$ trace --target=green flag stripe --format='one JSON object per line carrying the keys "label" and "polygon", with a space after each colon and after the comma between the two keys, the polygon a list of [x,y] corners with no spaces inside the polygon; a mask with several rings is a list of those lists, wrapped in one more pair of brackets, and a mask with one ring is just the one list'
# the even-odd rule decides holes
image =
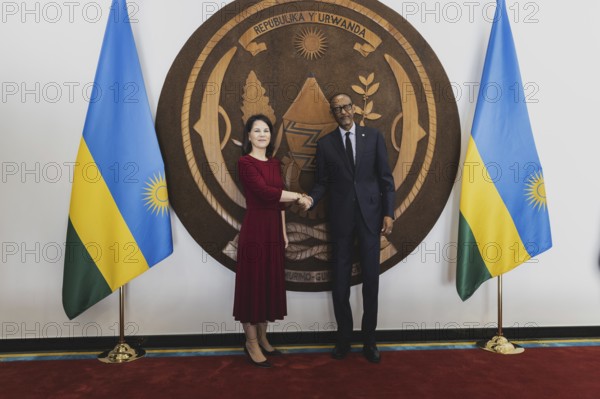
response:
{"label": "green flag stripe", "polygon": [[487,268],[478,248],[476,240],[468,223],[460,211],[459,218],[459,225],[457,263],[457,274],[456,285],[458,293],[463,301],[467,300],[477,289],[481,284],[492,277],[492,276]]}
{"label": "green flag stripe", "polygon": [[[80,238],[69,219],[67,234],[65,265],[63,283],[63,306],[67,315],[71,320],[93,305],[110,294],[112,292]],[[82,294],[82,290],[87,291]]]}

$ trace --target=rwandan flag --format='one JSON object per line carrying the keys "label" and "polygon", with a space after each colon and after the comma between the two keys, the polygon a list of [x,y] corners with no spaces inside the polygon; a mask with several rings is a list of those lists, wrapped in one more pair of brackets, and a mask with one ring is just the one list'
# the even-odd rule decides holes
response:
{"label": "rwandan flag", "polygon": [[469,298],[484,281],[507,272],[533,257],[549,249],[552,245],[543,174],[532,134],[514,43],[504,0],[497,0],[497,7],[487,52],[470,140],[468,146],[463,172],[459,224],[456,290],[463,301]]}
{"label": "rwandan flag", "polygon": [[128,16],[126,0],[115,0],[112,4],[95,78],[95,82],[77,157],[70,205],[63,287],[63,306],[68,317],[72,319],[172,253],[172,239],[165,173],[149,106],[135,44]]}

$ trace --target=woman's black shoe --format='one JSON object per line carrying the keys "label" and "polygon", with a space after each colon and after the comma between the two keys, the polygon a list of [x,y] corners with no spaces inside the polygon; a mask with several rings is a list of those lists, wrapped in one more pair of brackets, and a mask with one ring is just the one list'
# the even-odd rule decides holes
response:
{"label": "woman's black shoe", "polygon": [[284,354],[280,351],[274,348],[272,351],[268,351],[262,347],[263,346],[259,344],[259,346],[264,356],[280,356]]}
{"label": "woman's black shoe", "polygon": [[267,360],[261,362],[257,362],[252,359],[246,346],[244,345],[243,349],[247,356],[249,361],[254,365],[258,367],[265,368],[270,368],[272,367],[271,363]]}

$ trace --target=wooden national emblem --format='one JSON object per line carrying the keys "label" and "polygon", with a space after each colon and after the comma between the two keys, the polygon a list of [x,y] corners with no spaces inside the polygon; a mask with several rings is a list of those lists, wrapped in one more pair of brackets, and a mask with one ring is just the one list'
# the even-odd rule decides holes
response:
{"label": "wooden national emblem", "polygon": [[[368,0],[289,1],[285,0],[250,1],[238,0],[227,5],[198,28],[181,50],[169,72],[160,97],[156,126],[165,163],[171,204],[182,223],[203,249],[222,265],[235,270],[238,235],[245,210],[245,200],[236,173],[243,137],[243,124],[252,114],[263,113],[274,122],[275,156],[282,160],[284,180],[289,190],[309,192],[314,182],[316,141],[337,127],[326,100],[336,92],[348,92],[356,106],[356,122],[361,125],[375,127],[384,134],[396,186],[395,226],[392,235],[381,239],[381,267],[382,273],[397,264],[416,248],[433,226],[444,208],[455,180],[460,154],[460,124],[452,88],[441,64],[428,44],[405,19],[379,2]],[[286,279],[288,289],[300,291],[329,290],[332,277],[330,265],[331,244],[328,234],[326,200],[307,213],[293,204],[287,208],[289,246],[286,252]],[[360,268],[357,260],[353,272],[353,284],[360,282]]]}

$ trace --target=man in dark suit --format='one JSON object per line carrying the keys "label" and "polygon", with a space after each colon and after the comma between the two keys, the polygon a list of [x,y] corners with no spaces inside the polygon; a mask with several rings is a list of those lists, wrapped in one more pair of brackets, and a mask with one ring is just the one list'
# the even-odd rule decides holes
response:
{"label": "man in dark suit", "polygon": [[330,100],[331,111],[339,127],[318,141],[316,155],[317,166],[315,184],[309,196],[305,198],[305,207],[313,207],[329,190],[330,202],[328,212],[331,238],[333,242],[333,268],[334,274],[332,294],[335,316],[338,327],[338,339],[331,356],[336,359],[343,359],[349,351],[353,324],[350,294],[353,249],[356,241],[359,249],[363,283],[363,308],[362,329],[364,345],[363,354],[370,362],[379,363],[380,355],[376,345],[375,334],[377,321],[380,262],[380,234],[387,235],[391,233],[393,225],[395,185],[389,164],[384,138],[378,130],[354,124],[354,106],[348,94],[336,94]]}

